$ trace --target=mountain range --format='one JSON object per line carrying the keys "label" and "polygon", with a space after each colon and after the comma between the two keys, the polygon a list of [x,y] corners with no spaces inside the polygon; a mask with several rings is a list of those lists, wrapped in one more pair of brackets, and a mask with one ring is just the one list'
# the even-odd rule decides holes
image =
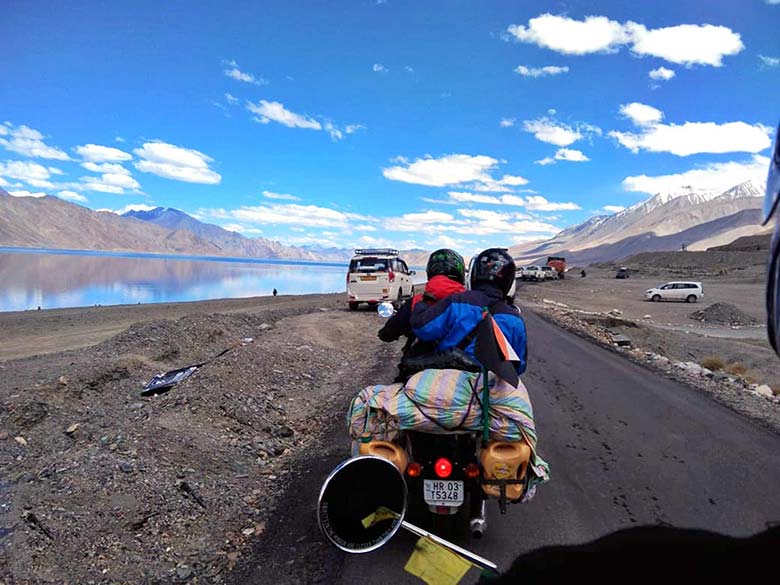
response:
{"label": "mountain range", "polygon": [[[130,211],[122,215],[106,211],[97,211],[50,196],[38,198],[11,196],[0,188],[0,246],[120,251],[347,263],[353,253],[353,249],[324,247],[319,245],[291,246],[261,237],[251,238],[199,220],[179,210],[161,207],[146,211]],[[748,181],[722,192],[685,187],[676,191],[661,193],[615,214],[594,216],[579,224],[563,230],[550,239],[513,246],[510,251],[519,263],[528,264],[544,261],[548,255],[564,255],[570,265],[616,260],[641,252],[678,250],[684,245],[690,250],[700,250],[725,244],[738,238],[766,232],[760,225],[764,189],[757,181]],[[401,253],[410,266],[425,266],[428,252],[421,250],[406,250]]]}
{"label": "mountain range", "polygon": [[766,231],[760,226],[763,188],[757,181],[749,181],[732,187],[725,191],[701,190],[688,187],[672,192],[659,193],[648,199],[615,214],[594,216],[582,223],[564,230],[549,239],[515,246],[509,249],[518,261],[528,264],[544,261],[548,255],[564,255],[570,264],[583,264],[619,259],[641,252],[679,250],[684,244],[688,250],[700,250],[728,243],[742,236],[752,235]]}
{"label": "mountain range", "polygon": [[[152,253],[234,257],[347,263],[352,256],[354,249],[326,247],[320,245],[290,246],[262,237],[249,238],[215,225],[202,222],[180,210],[158,207],[148,211],[130,211],[122,215],[107,211],[97,211],[51,196],[39,197],[14,197],[0,188],[0,246],[87,250],[126,251]],[[428,253],[423,250],[409,250],[402,253],[410,266],[425,265]]]}

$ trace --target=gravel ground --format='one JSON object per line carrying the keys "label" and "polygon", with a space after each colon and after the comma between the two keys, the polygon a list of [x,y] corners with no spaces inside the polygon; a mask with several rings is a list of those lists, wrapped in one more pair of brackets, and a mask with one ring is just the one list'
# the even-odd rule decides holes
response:
{"label": "gravel ground", "polygon": [[[0,362],[0,583],[220,583],[256,539],[262,534],[297,456],[315,444],[322,429],[339,416],[373,364],[379,317],[364,311],[346,312],[341,297],[334,296],[292,308],[255,314],[192,314],[178,319],[141,322],[92,348]],[[228,347],[233,348],[161,396],[141,398],[141,385],[157,372],[205,361]]]}
{"label": "gravel ground", "polygon": [[758,324],[756,319],[751,316],[732,304],[723,302],[716,302],[708,307],[694,312],[690,314],[690,318],[701,322],[719,324],[733,326],[753,326]]}

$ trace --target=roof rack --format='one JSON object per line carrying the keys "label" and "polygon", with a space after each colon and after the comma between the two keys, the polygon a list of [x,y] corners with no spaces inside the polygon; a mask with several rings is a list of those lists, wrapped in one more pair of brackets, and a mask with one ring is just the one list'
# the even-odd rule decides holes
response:
{"label": "roof rack", "polygon": [[371,248],[367,249],[355,249],[354,253],[357,255],[399,255],[399,251],[395,249],[385,248]]}

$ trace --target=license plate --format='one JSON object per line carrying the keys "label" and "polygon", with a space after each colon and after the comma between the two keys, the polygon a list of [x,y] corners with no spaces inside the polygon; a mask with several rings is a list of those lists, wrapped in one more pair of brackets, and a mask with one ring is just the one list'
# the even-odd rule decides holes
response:
{"label": "license plate", "polygon": [[361,276],[360,279],[362,281],[374,281],[378,278],[377,277],[373,275],[368,275],[370,276]]}
{"label": "license plate", "polygon": [[464,502],[464,481],[430,480],[425,479],[424,482],[424,499],[427,504],[432,505],[451,507],[458,507]]}

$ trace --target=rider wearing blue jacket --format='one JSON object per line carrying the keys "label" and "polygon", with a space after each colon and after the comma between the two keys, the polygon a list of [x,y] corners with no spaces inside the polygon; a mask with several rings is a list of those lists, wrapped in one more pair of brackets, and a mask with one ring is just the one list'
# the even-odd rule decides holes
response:
{"label": "rider wearing blue jacket", "polygon": [[516,270],[514,261],[505,249],[493,248],[482,252],[473,261],[469,276],[470,290],[447,297],[430,306],[420,302],[413,310],[410,323],[414,333],[420,340],[437,343],[437,351],[446,351],[458,348],[474,357],[475,331],[482,318],[485,307],[489,310],[498,326],[520,358],[517,368],[518,374],[522,374],[526,369],[527,347],[526,327],[518,309],[506,301],[515,282]]}

